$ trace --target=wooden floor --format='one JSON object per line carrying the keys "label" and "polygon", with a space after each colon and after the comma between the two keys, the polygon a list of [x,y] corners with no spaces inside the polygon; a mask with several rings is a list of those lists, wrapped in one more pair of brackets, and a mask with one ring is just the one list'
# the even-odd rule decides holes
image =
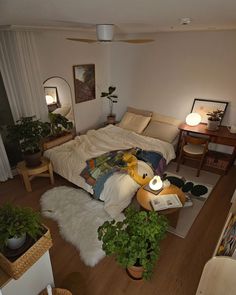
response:
{"label": "wooden floor", "polygon": [[[117,295],[125,294],[146,295],[154,294],[165,295],[191,295],[195,294],[204,265],[211,256],[216,244],[226,217],[230,207],[230,200],[236,185],[236,166],[230,170],[227,176],[223,176],[216,186],[211,196],[207,201],[185,239],[180,238],[169,233],[161,246],[161,256],[157,264],[153,275],[151,281],[133,281],[127,275],[124,269],[118,266],[114,259],[110,257],[105,258],[92,268],[87,266],[80,260],[79,253],[73,246],[62,239],[59,233],[57,225],[54,221],[47,219],[43,222],[50,227],[53,239],[54,245],[50,252],[56,286],[60,286],[63,280],[68,273],[75,271],[81,273],[81,289],[79,294],[96,295],[104,295],[108,294]],[[0,204],[8,201],[25,206],[30,206],[38,210],[40,209],[40,198],[43,193],[52,187],[47,178],[37,178],[32,182],[33,193],[26,193],[19,177],[15,177],[14,179],[0,185]],[[58,176],[56,176],[55,186],[63,185],[72,186],[70,183]]]}

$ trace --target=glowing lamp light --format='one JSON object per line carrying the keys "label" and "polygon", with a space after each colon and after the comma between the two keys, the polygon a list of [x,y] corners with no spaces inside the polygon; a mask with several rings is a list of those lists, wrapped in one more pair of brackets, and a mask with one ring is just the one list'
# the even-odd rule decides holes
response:
{"label": "glowing lamp light", "polygon": [[163,184],[162,180],[161,180],[160,176],[154,176],[149,183],[150,190],[151,189],[155,191],[160,190],[162,188]]}
{"label": "glowing lamp light", "polygon": [[201,116],[197,113],[191,113],[187,115],[186,120],[186,124],[190,126],[197,126],[201,121]]}
{"label": "glowing lamp light", "polygon": [[49,105],[55,103],[56,103],[56,99],[54,98],[50,95],[46,95],[46,101],[47,105]]}

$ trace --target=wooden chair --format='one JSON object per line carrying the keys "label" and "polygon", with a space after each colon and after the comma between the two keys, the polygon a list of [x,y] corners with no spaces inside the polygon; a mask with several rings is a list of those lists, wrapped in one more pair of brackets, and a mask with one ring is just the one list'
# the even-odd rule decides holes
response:
{"label": "wooden chair", "polygon": [[185,158],[189,158],[195,160],[199,160],[199,164],[197,172],[197,178],[200,174],[200,171],[202,167],[205,156],[208,150],[208,144],[209,140],[205,138],[194,137],[186,135],[182,137],[182,142],[179,155],[178,160],[176,171],[178,172],[180,167],[181,159],[183,162]]}

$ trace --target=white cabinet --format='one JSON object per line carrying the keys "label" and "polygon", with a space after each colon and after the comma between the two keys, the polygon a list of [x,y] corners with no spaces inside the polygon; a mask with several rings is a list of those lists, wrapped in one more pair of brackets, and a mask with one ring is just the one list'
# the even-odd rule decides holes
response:
{"label": "white cabinet", "polygon": [[1,292],[2,290],[2,295],[38,295],[40,291],[41,291],[49,284],[54,286],[54,281],[51,264],[49,253],[48,251],[29,269],[17,280],[11,279],[6,285],[2,287]]}

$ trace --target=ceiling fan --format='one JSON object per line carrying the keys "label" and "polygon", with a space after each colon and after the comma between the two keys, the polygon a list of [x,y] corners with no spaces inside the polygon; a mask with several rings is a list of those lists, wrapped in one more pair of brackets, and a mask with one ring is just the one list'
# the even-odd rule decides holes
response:
{"label": "ceiling fan", "polygon": [[83,42],[88,43],[107,42],[124,42],[133,44],[137,44],[146,43],[154,41],[154,39],[125,39],[121,40],[113,39],[114,35],[114,24],[97,24],[96,27],[96,32],[97,38],[96,40],[92,39],[76,38],[67,38],[67,40]]}

